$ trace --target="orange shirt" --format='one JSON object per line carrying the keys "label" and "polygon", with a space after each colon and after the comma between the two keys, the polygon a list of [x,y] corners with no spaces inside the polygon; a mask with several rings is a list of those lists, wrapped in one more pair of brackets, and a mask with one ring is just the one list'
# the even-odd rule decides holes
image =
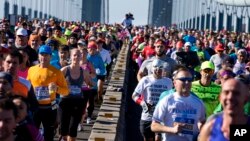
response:
{"label": "orange shirt", "polygon": [[14,80],[13,85],[13,92],[15,95],[19,95],[24,97],[25,98],[29,97],[28,96],[28,93],[31,87],[31,83],[27,80],[21,77],[17,78],[19,79]]}
{"label": "orange shirt", "polygon": [[[52,104],[50,103],[55,100],[56,96],[56,93],[60,94],[65,96],[68,95],[69,91],[67,84],[67,83],[63,74],[61,71],[50,65],[46,68],[41,68],[39,64],[37,65],[29,68],[28,73],[27,80],[29,80],[33,86],[35,91],[36,97],[40,105],[48,104]],[[50,83],[53,82],[58,86],[58,88],[57,92],[55,93],[50,94],[48,88],[49,83]]]}

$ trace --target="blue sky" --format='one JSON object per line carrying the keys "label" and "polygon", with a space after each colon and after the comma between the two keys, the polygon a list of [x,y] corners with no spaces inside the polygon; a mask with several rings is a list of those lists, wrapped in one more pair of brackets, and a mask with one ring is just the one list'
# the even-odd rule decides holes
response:
{"label": "blue sky", "polygon": [[143,25],[147,24],[148,10],[148,5],[149,1],[147,0],[109,0],[110,4],[110,8],[109,19],[110,23],[121,23],[123,19],[124,18],[126,13],[130,12],[134,14],[134,15],[135,21],[134,19],[133,24],[138,25]]}

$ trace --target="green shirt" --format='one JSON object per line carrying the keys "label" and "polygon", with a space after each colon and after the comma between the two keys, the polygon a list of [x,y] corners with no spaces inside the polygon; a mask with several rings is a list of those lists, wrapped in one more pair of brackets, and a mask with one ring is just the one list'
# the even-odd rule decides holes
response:
{"label": "green shirt", "polygon": [[192,82],[192,84],[191,91],[199,97],[204,103],[206,110],[206,117],[210,117],[209,116],[214,113],[213,112],[219,103],[219,95],[221,90],[221,86],[216,84],[213,81],[209,86],[205,86],[201,85],[199,80]]}
{"label": "green shirt", "polygon": [[[250,115],[250,102],[247,102],[244,106],[244,110],[245,114]],[[223,108],[221,104],[219,103],[215,110],[214,109],[214,114],[218,113],[224,110],[223,109]]]}

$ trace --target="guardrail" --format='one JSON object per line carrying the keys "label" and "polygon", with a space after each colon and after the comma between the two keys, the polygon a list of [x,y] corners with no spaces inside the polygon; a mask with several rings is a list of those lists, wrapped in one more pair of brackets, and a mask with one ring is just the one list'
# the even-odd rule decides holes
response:
{"label": "guardrail", "polygon": [[117,60],[113,70],[112,73],[106,92],[103,99],[103,102],[100,108],[96,121],[93,126],[91,132],[90,136],[88,140],[91,141],[122,141],[125,139],[126,131],[125,115],[126,103],[126,99],[125,94],[126,94],[128,78],[126,70],[128,63],[129,55],[128,57],[129,47],[128,45],[124,45],[121,49],[121,50],[117,58]]}

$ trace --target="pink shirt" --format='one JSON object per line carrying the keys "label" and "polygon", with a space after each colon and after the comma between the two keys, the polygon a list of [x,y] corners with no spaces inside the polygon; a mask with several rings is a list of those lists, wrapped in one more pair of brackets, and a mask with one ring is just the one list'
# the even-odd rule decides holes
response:
{"label": "pink shirt", "polygon": [[19,70],[18,72],[18,76],[23,77],[25,80],[27,77],[27,76],[29,68],[27,68],[23,71]]}

